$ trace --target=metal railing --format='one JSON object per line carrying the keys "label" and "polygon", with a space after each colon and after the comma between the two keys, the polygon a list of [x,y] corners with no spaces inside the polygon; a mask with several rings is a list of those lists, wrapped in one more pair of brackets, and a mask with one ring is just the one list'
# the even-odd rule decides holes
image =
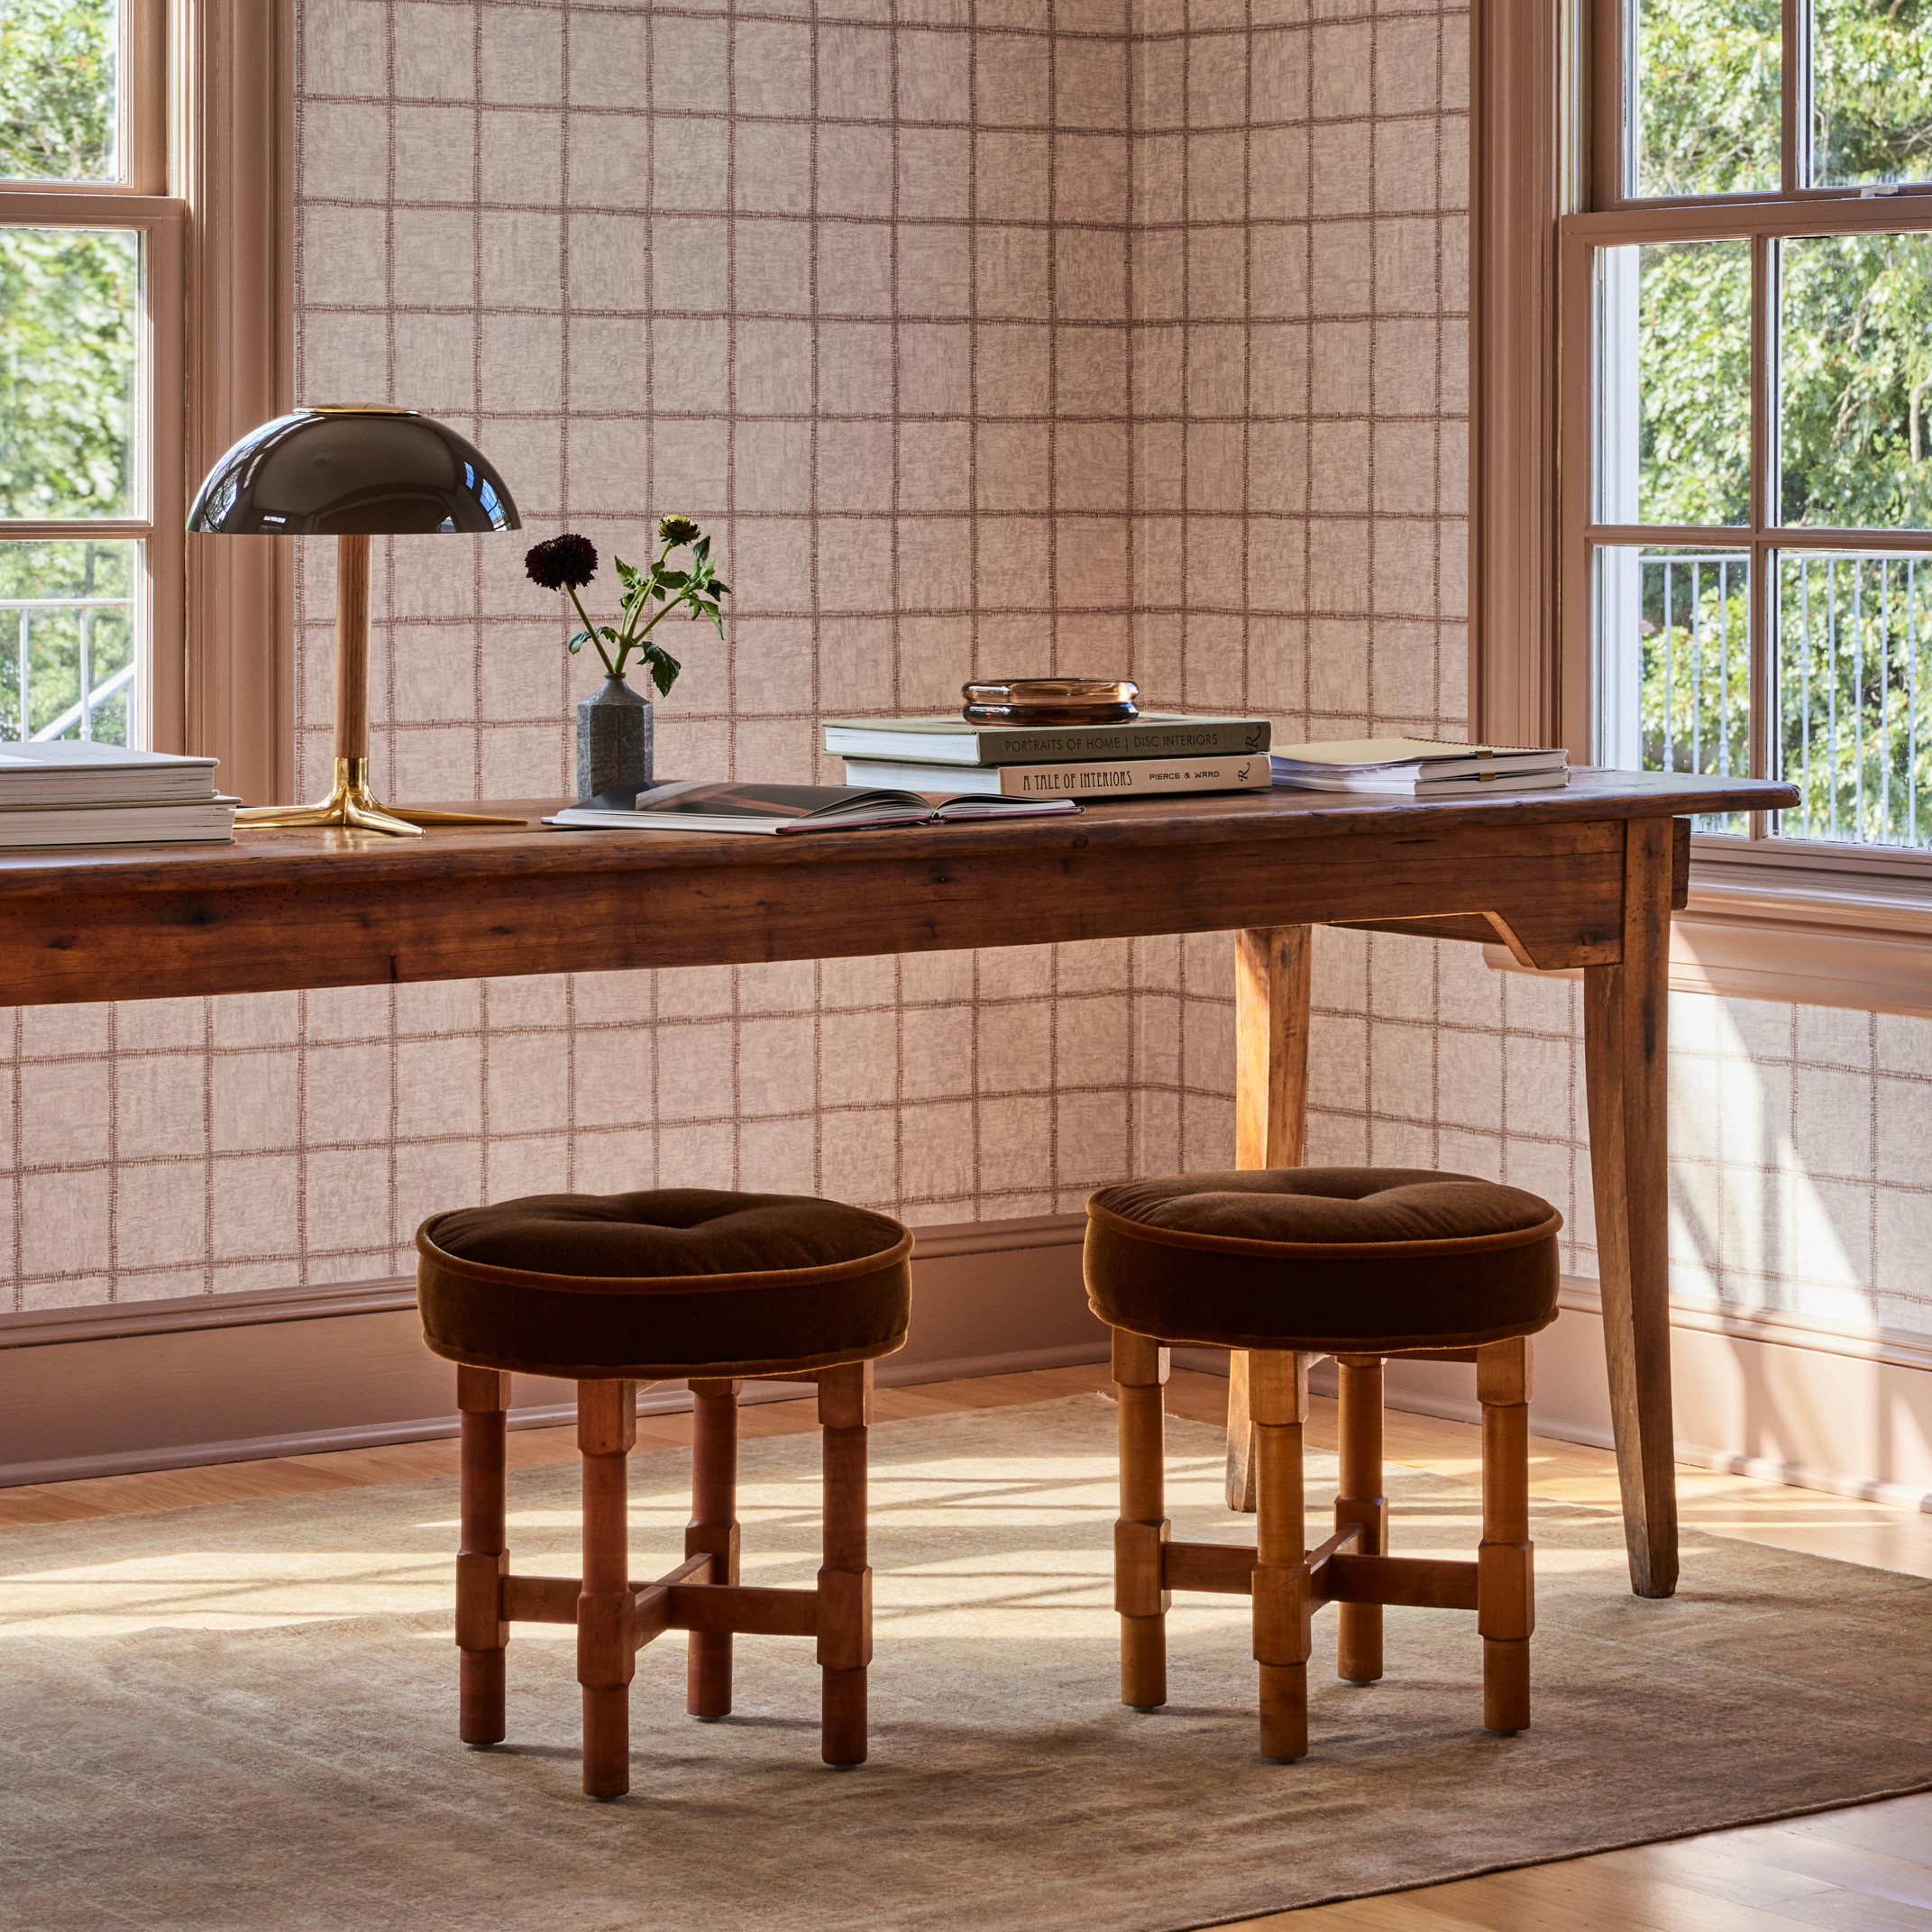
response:
{"label": "metal railing", "polygon": [[1802,791],[1801,805],[1781,815],[1781,837],[1916,847],[1932,843],[1932,558],[1878,554],[1787,552],[1780,557],[1779,735],[1784,775]]}
{"label": "metal railing", "polygon": [[[0,733],[6,740],[50,740],[71,737],[124,744],[138,662],[132,647],[133,598],[91,597],[0,600],[0,640],[12,630],[12,654],[0,647]],[[119,633],[104,654],[98,634],[105,614]],[[105,671],[96,661],[104,655],[114,661]],[[36,696],[50,691],[52,695],[37,708]],[[50,718],[36,714],[57,706]],[[119,705],[110,701],[127,692]]]}
{"label": "metal railing", "polygon": [[1748,557],[1741,553],[1674,553],[1640,554],[1641,726],[1645,769],[1742,775],[1750,771]]}

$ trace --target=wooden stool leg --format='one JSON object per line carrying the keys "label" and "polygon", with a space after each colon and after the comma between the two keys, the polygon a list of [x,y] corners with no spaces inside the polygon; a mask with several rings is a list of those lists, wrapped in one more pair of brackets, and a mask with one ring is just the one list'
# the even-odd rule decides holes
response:
{"label": "wooden stool leg", "polygon": [[[696,1580],[732,1586],[739,1582],[739,1529],[736,1517],[738,1380],[692,1380],[690,1384],[694,1398],[692,1477],[693,1514],[685,1534],[685,1556],[708,1553],[714,1559],[709,1575]],[[729,1633],[691,1632],[689,1641],[687,1711],[705,1721],[716,1721],[731,1710],[733,1638]]]}
{"label": "wooden stool leg", "polygon": [[501,1615],[501,1578],[507,1573],[505,1414],[509,1401],[510,1376],[497,1370],[459,1365],[461,1544],[457,1561],[456,1642],[460,1649],[460,1737],[466,1744],[481,1749],[502,1741],[505,1735],[505,1652],[509,1628]]}
{"label": "wooden stool leg", "polygon": [[867,1544],[867,1431],[872,1409],[873,1364],[869,1360],[821,1370],[818,1378],[823,1474],[822,1566],[818,1574],[819,1620],[816,1653],[822,1678],[821,1753],[827,1764],[844,1770],[864,1763],[867,1754],[866,1671],[872,1656],[871,1573]]}
{"label": "wooden stool leg", "polygon": [[1525,1337],[1483,1345],[1478,1351],[1478,1393],[1482,1413],[1483,1538],[1478,1554],[1478,1626],[1484,1642],[1484,1724],[1491,1731],[1514,1734],[1529,1725],[1529,1642],[1534,1625],[1533,1553],[1528,1521],[1528,1452],[1529,1346]]}
{"label": "wooden stool leg", "polygon": [[635,1667],[634,1611],[628,1575],[627,1456],[635,1441],[636,1383],[629,1379],[579,1381],[577,1430],[582,1477],[582,1571],[577,1607],[577,1675],[583,1692],[583,1790],[592,1798],[607,1800],[628,1790],[628,1691]]}
{"label": "wooden stool leg", "polygon": [[[1380,1556],[1387,1553],[1387,1502],[1383,1493],[1383,1365],[1380,1357],[1338,1357],[1340,1479],[1334,1515],[1338,1531],[1357,1524],[1362,1531],[1354,1553]],[[1382,1606],[1345,1601],[1338,1605],[1338,1675],[1344,1680],[1363,1685],[1381,1679],[1384,1671]]]}
{"label": "wooden stool leg", "polygon": [[1122,1700],[1142,1712],[1157,1708],[1166,1702],[1165,1617],[1171,1596],[1163,1586],[1164,1548],[1170,1533],[1164,1509],[1164,1384],[1168,1375],[1169,1351],[1150,1338],[1116,1328],[1112,1332],[1113,1371],[1119,1405],[1120,1515],[1115,1526],[1114,1562],[1115,1604],[1122,1625]]}
{"label": "wooden stool leg", "polygon": [[1261,1754],[1282,1763],[1304,1757],[1307,1751],[1307,1676],[1311,1614],[1305,1542],[1303,1438],[1306,1410],[1306,1358],[1291,1351],[1250,1351],[1250,1382],[1257,1483],[1257,1566],[1253,1574],[1253,1653],[1259,1666]]}

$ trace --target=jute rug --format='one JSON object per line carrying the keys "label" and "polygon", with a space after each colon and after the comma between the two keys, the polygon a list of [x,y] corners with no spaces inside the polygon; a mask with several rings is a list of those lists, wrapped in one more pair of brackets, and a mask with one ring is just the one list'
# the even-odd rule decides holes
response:
{"label": "jute rug", "polygon": [[[668,1636],[639,1660],[632,1797],[603,1807],[578,1796],[570,1632],[520,1625],[512,1641],[510,1746],[483,1754],[456,1745],[447,1594],[454,1485],[413,1483],[0,1532],[0,1924],[54,1932],[1161,1932],[1745,1821],[1932,1784],[1932,1583],[1734,1541],[1687,1535],[1683,1593],[1656,1604],[1626,1594],[1618,1524],[1608,1511],[1543,1504],[1536,1512],[1541,1595],[1534,1730],[1513,1740],[1481,1732],[1474,1619],[1451,1613],[1391,1612],[1387,1681],[1366,1690],[1335,1683],[1318,1648],[1311,1758],[1283,1767],[1256,1756],[1244,1599],[1184,1598],[1173,1617],[1172,1705],[1151,1717],[1120,1707],[1105,1574],[1114,1477],[1112,1404],[1088,1397],[882,1425],[874,1434],[878,1632],[872,1763],[836,1775],[816,1759],[816,1679],[807,1642],[741,1639],[738,1714],[712,1726],[682,1716],[682,1653]],[[815,1566],[817,1438],[800,1434],[746,1445],[746,1580],[803,1582]],[[572,1570],[575,1470],[563,1465],[512,1479],[517,1569]],[[1392,1470],[1401,1553],[1461,1553],[1477,1539],[1472,1490],[1454,1481]],[[1176,1534],[1239,1543],[1247,1526],[1221,1510],[1215,1432],[1172,1424]],[[686,1509],[682,1453],[636,1459],[637,1575],[674,1562]]]}

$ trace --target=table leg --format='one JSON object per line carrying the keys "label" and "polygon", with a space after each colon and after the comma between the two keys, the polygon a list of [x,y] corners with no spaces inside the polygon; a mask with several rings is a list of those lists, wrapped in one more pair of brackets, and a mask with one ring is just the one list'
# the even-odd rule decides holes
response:
{"label": "table leg", "polygon": [[[1312,940],[1309,926],[1245,929],[1236,936],[1236,1115],[1237,1166],[1243,1169],[1299,1167],[1305,1159]],[[1229,1509],[1252,1513],[1256,1506],[1247,1352],[1231,1351],[1226,1497]]]}
{"label": "table leg", "polygon": [[1668,1189],[1666,1030],[1672,829],[1670,819],[1631,819],[1626,829],[1622,961],[1586,969],[1586,1071],[1603,1321],[1632,1590],[1640,1597],[1668,1598],[1676,1587],[1678,1562],[1669,1322]]}

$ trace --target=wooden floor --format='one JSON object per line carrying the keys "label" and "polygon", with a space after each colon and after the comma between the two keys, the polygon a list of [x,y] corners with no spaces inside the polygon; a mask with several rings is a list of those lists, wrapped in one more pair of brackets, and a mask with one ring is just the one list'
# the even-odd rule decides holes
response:
{"label": "wooden floor", "polygon": [[[1854,1932],[1932,1932],[1932,1793],[1252,1920],[1224,1932],[1293,1927],[1295,1932],[1784,1932],[1801,1927]],[[0,1528],[454,1474],[456,1443],[442,1441],[0,1490]],[[1683,1467],[1679,1472],[1682,1516],[1708,1531],[1932,1578],[1932,1515]],[[1105,1387],[1105,1369],[1094,1366],[880,1391],[879,1421],[1031,1402]],[[1446,1475],[1473,1477],[1479,1468],[1476,1429],[1461,1424],[1391,1413],[1386,1432],[1388,1460]],[[1532,1490],[1542,1497],[1614,1506],[1618,1497],[1613,1460],[1602,1451],[1533,1437]],[[1177,1369],[1168,1394],[1173,1412],[1217,1424],[1223,1420],[1226,1383],[1213,1377]],[[513,1468],[573,1460],[574,1430],[568,1426],[512,1432],[508,1451]],[[810,1398],[746,1406],[741,1424],[747,1436],[794,1433],[816,1426]],[[688,1415],[640,1420],[640,1450],[689,1442]],[[1333,1446],[1333,1405],[1316,1399],[1309,1435],[1321,1446]]]}

